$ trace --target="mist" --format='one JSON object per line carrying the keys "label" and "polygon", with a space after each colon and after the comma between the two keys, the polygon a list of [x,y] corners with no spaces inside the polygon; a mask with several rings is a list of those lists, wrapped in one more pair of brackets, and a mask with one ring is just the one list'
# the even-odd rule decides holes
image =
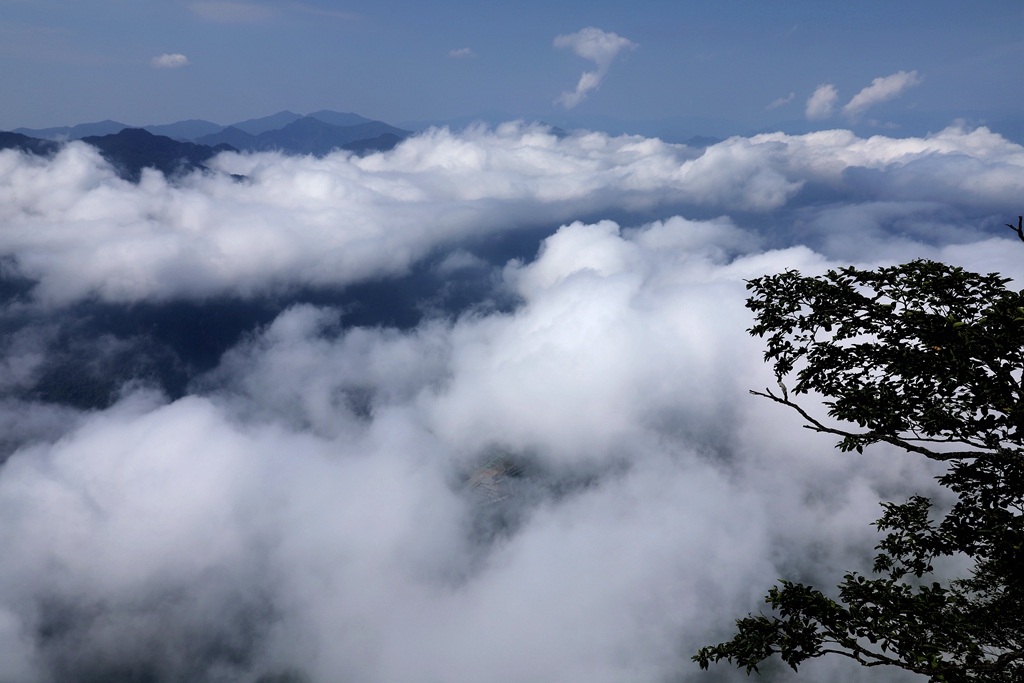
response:
{"label": "mist", "polygon": [[[745,308],[745,279],[793,268],[809,275],[844,265],[874,266],[927,257],[1021,279],[1021,247],[1005,227],[1024,197],[1024,149],[984,129],[950,128],[925,138],[858,137],[846,130],[733,138],[702,150],[633,136],[562,132],[515,123],[457,133],[435,128],[381,154],[316,157],[223,153],[203,172],[170,181],[152,170],[127,183],[92,148],[76,141],[49,158],[0,151],[0,545],[0,681],[476,682],[747,681],[743,671],[702,672],[688,659],[699,647],[728,638],[735,619],[762,608],[765,591],[781,576],[828,588],[847,571],[870,571],[879,501],[941,494],[936,465],[880,445],[863,454],[839,454],[829,439],[800,428],[798,416],[747,393],[774,384]],[[801,680],[913,680],[824,659],[810,665]],[[764,680],[793,680],[783,668],[767,667]]]}

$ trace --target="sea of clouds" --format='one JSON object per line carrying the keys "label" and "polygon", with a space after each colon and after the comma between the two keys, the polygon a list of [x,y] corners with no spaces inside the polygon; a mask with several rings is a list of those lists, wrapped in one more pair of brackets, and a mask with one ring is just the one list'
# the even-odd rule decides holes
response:
{"label": "sea of clouds", "polygon": [[[171,181],[149,170],[137,185],[121,180],[93,149],[76,141],[50,159],[0,151],[0,548],[0,683],[131,681],[522,683],[746,680],[724,666],[705,674],[688,660],[698,647],[729,637],[734,619],[760,607],[763,594],[779,576],[833,586],[845,571],[869,569],[880,501],[936,492],[934,465],[879,446],[862,455],[837,453],[830,439],[801,429],[798,416],[746,392],[774,384],[760,340],[749,337],[744,280],[792,267],[811,274],[846,264],[873,266],[927,257],[1024,278],[1024,245],[1003,225],[1024,210],[1024,148],[987,131],[953,127],[925,138],[856,137],[846,130],[733,138],[702,150],[649,139],[506,124],[495,129],[431,130],[382,155],[309,157],[222,153],[210,171]],[[142,307],[200,306],[211,300],[267,308],[267,322],[244,327],[209,366],[189,365],[166,337],[118,323]],[[435,291],[401,290],[415,300],[436,298],[453,282],[471,282],[474,295],[456,305],[424,306],[413,324],[351,325],[348,308],[312,295],[376,281],[401,282],[418,271],[429,270]],[[482,499],[467,483],[472,472],[497,455],[524,468],[506,500]],[[41,391],[59,355],[61,377],[110,375],[105,395],[81,398],[81,383]],[[799,680],[868,681],[856,667],[822,659]],[[518,233],[535,242],[515,258],[493,246]],[[177,364],[188,381],[177,391],[161,382],[161,368]],[[767,680],[790,680],[785,670],[767,667]]]}

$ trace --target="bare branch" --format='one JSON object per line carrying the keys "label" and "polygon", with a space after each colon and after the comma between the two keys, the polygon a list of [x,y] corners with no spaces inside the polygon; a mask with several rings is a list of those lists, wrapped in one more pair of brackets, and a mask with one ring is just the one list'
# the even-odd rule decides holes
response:
{"label": "bare branch", "polygon": [[[931,459],[944,462],[961,459],[986,459],[998,461],[1012,460],[1016,456],[989,451],[956,451],[940,452],[925,448],[907,440],[891,435],[872,431],[859,433],[851,432],[827,426],[811,416],[799,405],[786,398],[779,397],[766,388],[764,392],[749,390],[751,394],[769,399],[791,408],[800,414],[809,423],[803,426],[816,432],[832,434],[847,438],[885,442],[915,453],[921,454]],[[968,443],[963,441],[951,441],[955,443]]]}
{"label": "bare branch", "polygon": [[1011,224],[1003,224],[1005,225],[1018,234],[1019,238],[1024,242],[1024,216],[1019,216],[1018,224],[1016,227]]}

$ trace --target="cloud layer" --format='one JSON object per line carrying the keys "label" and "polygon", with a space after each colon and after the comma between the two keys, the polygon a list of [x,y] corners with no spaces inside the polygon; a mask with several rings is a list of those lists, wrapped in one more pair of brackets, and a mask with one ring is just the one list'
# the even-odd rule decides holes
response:
{"label": "cloud layer", "polygon": [[[232,677],[299,669],[312,679],[477,681],[482,669],[495,681],[627,680],[659,678],[689,669],[684,656],[751,601],[788,562],[773,549],[786,546],[795,555],[835,537],[866,544],[878,486],[928,486],[928,473],[881,454],[853,463],[804,438],[795,425],[769,429],[770,407],[749,401],[734,403],[748,385],[768,383],[755,343],[743,334],[743,277],[786,266],[817,270],[825,263],[808,250],[734,257],[745,236],[727,221],[700,223],[674,219],[624,233],[613,222],[568,225],[547,241],[536,263],[509,266],[503,277],[524,299],[515,313],[426,324],[408,333],[367,329],[338,332],[335,311],[296,307],[227,356],[202,393],[169,404],[135,393],[53,444],[25,448],[10,458],[0,476],[4,545],[21,549],[0,567],[10,623],[5,662],[42,662],[64,677],[109,671],[112,662],[159,669],[176,677],[209,676],[211,666]],[[468,496],[463,475],[497,450],[527,462],[529,475],[496,529],[476,528],[492,511]],[[844,544],[829,543],[826,564],[855,562]],[[72,625],[45,639],[25,638],[54,621]],[[824,486],[821,503],[799,503]]]}
{"label": "cloud layer", "polygon": [[[798,136],[771,134],[727,140],[702,152],[639,137],[580,134],[561,138],[542,128],[508,124],[495,130],[475,129],[459,135],[438,129],[407,141],[392,152],[359,158],[340,153],[324,158],[223,154],[213,163],[225,174],[193,175],[172,186],[157,172],[147,172],[138,186],[120,180],[91,147],[73,142],[51,161],[0,151],[0,252],[21,275],[38,283],[33,293],[41,301],[60,303],[96,297],[113,303],[222,295],[254,296],[297,286],[339,286],[388,274],[401,274],[430,251],[455,241],[568,220],[579,214],[612,209],[650,211],[660,206],[687,205],[714,212],[744,211],[767,215],[787,208],[800,193],[809,190],[871,195],[897,201],[942,201],[951,197],[1012,212],[1024,187],[1022,149],[983,129],[970,132],[953,128],[926,139],[859,138],[841,130]],[[225,172],[247,176],[242,182]]]}
{"label": "cloud layer", "polygon": [[589,92],[598,88],[616,57],[623,49],[635,49],[639,46],[622,36],[593,27],[587,27],[576,33],[556,36],[553,43],[556,48],[571,48],[575,54],[596,64],[597,70],[582,73],[575,90],[563,92],[554,102],[568,109],[575,107],[586,98]]}
{"label": "cloud layer", "polygon": [[[437,129],[378,155],[290,158],[269,154],[219,156],[215,172],[171,184],[149,172],[138,186],[121,181],[87,145],[71,144],[51,160],[0,152],[0,266],[6,293],[0,337],[0,423],[11,440],[0,470],[0,545],[19,549],[0,558],[0,680],[9,682],[116,680],[217,681],[571,681],[704,680],[688,657],[699,646],[718,641],[780,575],[827,586],[848,570],[869,568],[879,500],[935,491],[934,467],[881,447],[860,455],[840,454],[787,413],[745,393],[775,381],[761,361],[761,342],[746,335],[745,279],[791,267],[810,273],[853,262],[866,265],[925,256],[1024,279],[1016,236],[986,231],[1016,210],[1024,187],[1024,149],[986,131],[951,128],[930,138],[859,138],[847,131],[735,138],[699,151],[652,140],[591,134],[556,136],[545,128],[510,125],[458,134]],[[72,324],[98,305],[124,311],[213,296],[256,299],[278,306],[266,325],[254,326],[174,401],[143,373],[119,389],[111,406],[82,411],[32,392],[63,339],[93,328]],[[401,274],[430,254],[447,284],[472,271],[482,292],[465,306],[406,327],[353,327],[346,309],[299,299],[299,286],[335,286]],[[82,366],[155,362],[152,347],[98,321],[100,331],[73,346]],[[496,499],[473,488],[471,474],[498,458],[523,468]],[[484,246],[548,225],[535,253],[511,260],[490,256]],[[841,662],[821,660],[800,674],[836,681],[879,680]],[[720,680],[748,680],[723,667]],[[484,305],[499,293],[511,305]]]}

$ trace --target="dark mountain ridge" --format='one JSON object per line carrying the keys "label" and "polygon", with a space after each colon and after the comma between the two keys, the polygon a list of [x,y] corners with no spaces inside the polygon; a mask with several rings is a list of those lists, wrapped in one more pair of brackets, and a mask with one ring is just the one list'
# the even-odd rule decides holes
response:
{"label": "dark mountain ridge", "polygon": [[56,141],[39,139],[14,132],[0,132],[0,150],[7,149],[17,149],[24,152],[41,156],[49,156],[57,152],[61,148],[61,143]]}
{"label": "dark mountain ridge", "polygon": [[131,182],[140,182],[142,169],[152,167],[160,171],[168,178],[185,174],[198,169],[206,169],[205,162],[222,151],[238,151],[228,145],[211,146],[177,141],[165,136],[154,135],[143,129],[127,128],[115,134],[82,138],[82,141],[97,148],[101,154],[117,171],[119,176]]}
{"label": "dark mountain ridge", "polygon": [[256,149],[258,137],[232,125],[225,128],[221,131],[194,139],[194,143],[207,145],[228,144],[234,147],[240,151],[251,151]]}

